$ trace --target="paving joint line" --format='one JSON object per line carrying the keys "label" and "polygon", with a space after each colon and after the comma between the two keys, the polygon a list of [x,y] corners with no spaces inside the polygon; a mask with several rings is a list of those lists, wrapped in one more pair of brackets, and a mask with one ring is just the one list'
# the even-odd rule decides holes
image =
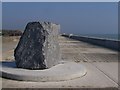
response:
{"label": "paving joint line", "polygon": [[95,68],[96,66],[96,70],[97,69],[101,72],[112,81],[118,85],[118,87],[120,87],[119,83],[114,80],[108,75],[99,68],[94,64],[91,62],[90,62]]}

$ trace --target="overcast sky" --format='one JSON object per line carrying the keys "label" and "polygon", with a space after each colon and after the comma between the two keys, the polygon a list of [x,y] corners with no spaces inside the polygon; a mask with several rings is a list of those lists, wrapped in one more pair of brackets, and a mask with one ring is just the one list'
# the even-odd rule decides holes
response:
{"label": "overcast sky", "polygon": [[3,15],[2,19],[3,29],[17,29],[24,30],[25,27],[28,22],[35,21],[48,21],[60,24],[61,26],[61,32],[79,34],[107,34],[118,33],[118,4],[114,2],[105,2],[102,3],[98,2],[99,3],[91,2],[87,2],[81,3],[83,2],[75,3],[51,3],[53,2],[47,3],[41,3],[43,2],[35,3],[31,3],[27,2],[21,3],[12,3],[4,2],[2,5],[2,15]]}

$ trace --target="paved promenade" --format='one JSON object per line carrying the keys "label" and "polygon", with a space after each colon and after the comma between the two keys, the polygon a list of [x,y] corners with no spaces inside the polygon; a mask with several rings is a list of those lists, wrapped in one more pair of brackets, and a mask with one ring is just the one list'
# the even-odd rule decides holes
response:
{"label": "paved promenade", "polygon": [[64,61],[70,61],[79,63],[83,64],[86,68],[87,69],[87,73],[84,77],[80,78],[77,78],[72,80],[56,82],[33,82],[19,81],[7,79],[2,79],[3,88],[85,88],[80,90],[84,90],[86,87],[86,90],[88,90],[91,88],[97,88],[102,89],[109,88],[106,90],[111,90],[118,87],[118,52],[105,48],[93,45],[86,43],[80,41],[74,40],[60,36],[59,38],[61,54],[63,62]]}

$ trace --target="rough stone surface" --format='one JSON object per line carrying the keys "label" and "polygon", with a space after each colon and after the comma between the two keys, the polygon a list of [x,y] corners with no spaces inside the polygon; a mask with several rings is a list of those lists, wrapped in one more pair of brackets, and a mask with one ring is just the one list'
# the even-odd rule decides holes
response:
{"label": "rough stone surface", "polygon": [[32,22],[28,23],[22,36],[21,37],[19,42],[14,52],[14,53],[16,64],[18,68],[33,69],[42,69],[49,68],[57,64],[58,64],[58,63],[60,59],[59,45],[58,40],[58,35],[60,27],[60,25],[55,24],[48,22],[42,22],[44,23],[36,22]]}

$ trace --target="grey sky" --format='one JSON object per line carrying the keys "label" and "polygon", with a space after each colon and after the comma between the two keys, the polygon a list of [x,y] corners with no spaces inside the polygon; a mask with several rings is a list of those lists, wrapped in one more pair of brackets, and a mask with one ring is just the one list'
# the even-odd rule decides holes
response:
{"label": "grey sky", "polygon": [[77,3],[41,3],[43,2],[35,3],[11,3],[5,2],[7,3],[3,3],[3,8],[2,6],[3,14],[3,22],[2,20],[3,25],[3,29],[17,29],[24,30],[25,26],[28,22],[35,21],[49,21],[53,22],[58,23],[61,25],[61,32],[79,34],[105,34],[110,33],[110,34],[114,33],[118,33],[118,4],[114,2],[109,3],[105,2],[101,3],[86,2],[82,3],[83,2]]}

